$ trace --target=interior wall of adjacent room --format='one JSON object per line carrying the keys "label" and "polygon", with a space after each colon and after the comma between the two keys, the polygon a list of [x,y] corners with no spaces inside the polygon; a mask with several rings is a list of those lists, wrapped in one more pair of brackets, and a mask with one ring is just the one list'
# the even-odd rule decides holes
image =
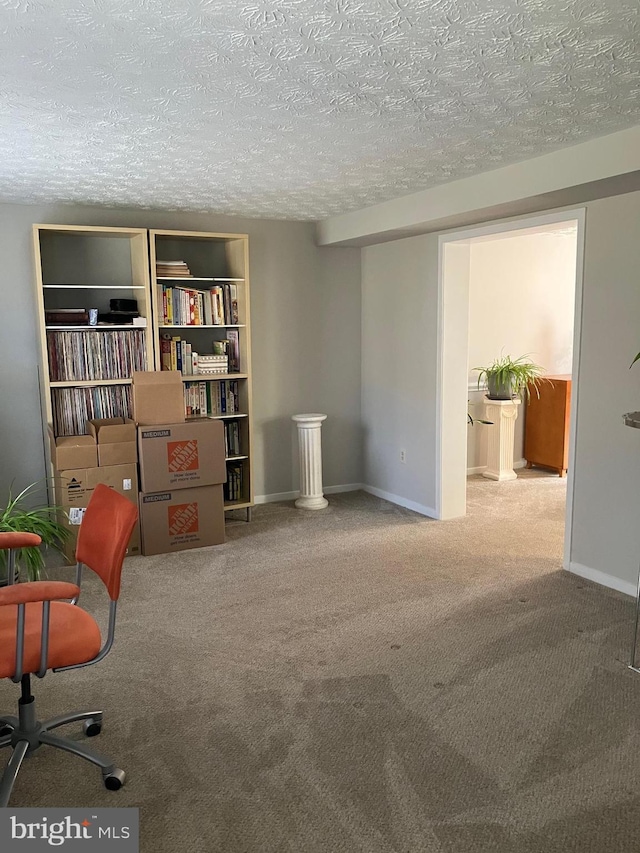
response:
{"label": "interior wall of adjacent room", "polygon": [[0,371],[2,394],[2,413],[0,417],[0,495],[5,494],[10,483],[22,485],[45,477],[42,427],[38,381],[38,365],[31,224],[49,223],[249,233],[252,315],[255,490],[257,495],[276,494],[298,489],[296,437],[289,417],[297,412],[320,411],[329,415],[322,430],[324,482],[327,486],[362,482],[360,407],[360,249],[317,248],[312,223],[249,219],[217,215],[143,210],[114,210],[89,206],[0,205],[0,251],[3,261],[3,274],[0,278],[0,297],[3,308],[3,328],[0,337]]}
{"label": "interior wall of adjacent room", "polygon": [[[640,433],[622,425],[622,413],[640,409],[640,364],[629,370],[629,362],[640,349],[640,191],[589,202],[586,207],[581,340],[579,375],[574,375],[574,394],[577,390],[576,432],[571,567],[600,582],[631,592],[637,576],[640,551]],[[363,426],[366,450],[365,479],[380,491],[433,508],[436,494],[436,389],[439,366],[437,349],[438,313],[438,235],[425,235],[363,248],[362,320],[363,338]],[[397,455],[402,441],[410,463],[401,468]],[[385,322],[385,317],[394,317],[394,325]]]}
{"label": "interior wall of adjacent room", "polygon": [[[476,390],[478,374],[472,368],[488,365],[503,354],[516,358],[524,354],[542,366],[547,374],[570,374],[572,369],[577,235],[577,229],[566,225],[515,232],[470,241],[469,307],[469,408],[473,417],[483,417],[485,392]],[[486,466],[487,430],[482,424],[468,427],[467,468],[474,471]],[[524,430],[526,419],[526,401],[520,408],[515,430],[514,461],[522,465],[524,453]]]}

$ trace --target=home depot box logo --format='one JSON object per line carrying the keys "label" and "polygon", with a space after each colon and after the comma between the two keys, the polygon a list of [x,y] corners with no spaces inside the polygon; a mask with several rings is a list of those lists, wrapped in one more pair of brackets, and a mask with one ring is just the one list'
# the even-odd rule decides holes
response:
{"label": "home depot box logo", "polygon": [[174,537],[190,534],[198,533],[198,505],[195,501],[190,503],[168,506],[168,528],[169,536]]}
{"label": "home depot box logo", "polygon": [[181,441],[167,442],[168,471],[173,474],[198,470],[199,466],[198,442],[195,438]]}

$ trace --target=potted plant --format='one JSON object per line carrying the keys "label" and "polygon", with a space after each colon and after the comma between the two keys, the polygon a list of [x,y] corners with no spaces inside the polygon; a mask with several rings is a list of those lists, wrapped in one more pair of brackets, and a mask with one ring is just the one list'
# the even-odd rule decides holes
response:
{"label": "potted plant", "polygon": [[[5,506],[0,509],[0,532],[25,532],[34,533],[40,536],[45,547],[52,547],[61,552],[62,547],[70,534],[68,530],[58,519],[58,514],[63,511],[58,507],[42,506],[32,506],[38,494],[38,484],[34,483],[28,486],[14,497],[10,488]],[[28,580],[39,580],[45,567],[44,554],[38,546],[19,550],[16,556],[16,574],[24,570]],[[7,585],[8,552],[3,550],[0,554],[0,586]]]}
{"label": "potted plant", "polygon": [[471,414],[468,411],[467,413],[468,424],[472,426],[476,423],[479,423],[487,425],[492,425],[494,422],[479,418],[473,418]]}
{"label": "potted plant", "polygon": [[479,371],[478,382],[478,390],[484,380],[488,388],[487,398],[495,400],[510,400],[525,393],[528,399],[530,395],[530,386],[534,387],[537,393],[541,380],[542,367],[528,360],[528,356],[524,355],[514,360],[509,356],[502,356],[487,367],[478,367],[473,369]]}

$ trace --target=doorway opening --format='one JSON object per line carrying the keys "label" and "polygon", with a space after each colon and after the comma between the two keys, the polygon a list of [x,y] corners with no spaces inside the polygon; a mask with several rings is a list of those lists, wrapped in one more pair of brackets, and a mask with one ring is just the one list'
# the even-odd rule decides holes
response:
{"label": "doorway opening", "polygon": [[[503,354],[515,358],[524,355],[544,368],[544,373],[570,379],[570,417],[565,535],[565,563],[570,552],[573,481],[573,454],[580,348],[583,240],[585,212],[579,209],[446,234],[439,238],[439,337],[437,473],[438,518],[446,519],[466,514],[467,473],[481,473],[487,464],[488,430],[496,430],[497,426],[468,425],[467,413],[483,418],[486,391],[477,389],[477,375],[470,368],[484,367]],[[514,431],[515,466],[525,467],[524,448],[526,415],[521,412]]]}

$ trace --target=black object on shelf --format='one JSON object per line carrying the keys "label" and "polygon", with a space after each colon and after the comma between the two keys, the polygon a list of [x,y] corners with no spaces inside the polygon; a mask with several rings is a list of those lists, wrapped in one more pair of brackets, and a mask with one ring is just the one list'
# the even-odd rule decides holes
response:
{"label": "black object on shelf", "polygon": [[139,316],[139,312],[111,312],[99,314],[99,322],[104,323],[118,325],[128,325],[133,324],[133,318]]}
{"label": "black object on shelf", "polygon": [[124,312],[133,314],[134,316],[138,316],[138,305],[136,299],[112,298],[110,301],[110,306],[111,312]]}

